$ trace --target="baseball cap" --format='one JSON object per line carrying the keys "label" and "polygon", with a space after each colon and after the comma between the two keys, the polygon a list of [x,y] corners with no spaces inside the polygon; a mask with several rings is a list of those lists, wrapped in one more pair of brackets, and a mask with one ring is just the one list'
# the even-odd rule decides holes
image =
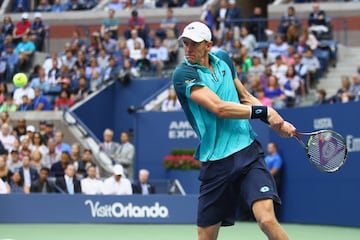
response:
{"label": "baseball cap", "polygon": [[212,35],[210,30],[208,26],[201,22],[199,22],[195,21],[187,25],[184,29],[182,35],[178,38],[180,39],[186,37],[184,38],[188,38],[195,42],[210,41],[211,41]]}
{"label": "baseball cap", "polygon": [[42,14],[39,12],[37,12],[34,14],[34,18],[42,18]]}
{"label": "baseball cap", "polygon": [[33,125],[29,125],[28,127],[27,125],[26,131],[29,132],[35,132],[35,127]]}
{"label": "baseball cap", "polygon": [[124,171],[122,166],[118,164],[117,164],[113,167],[113,171],[114,175],[124,175]]}
{"label": "baseball cap", "polygon": [[29,18],[29,14],[25,12],[22,14],[22,19],[28,19]]}

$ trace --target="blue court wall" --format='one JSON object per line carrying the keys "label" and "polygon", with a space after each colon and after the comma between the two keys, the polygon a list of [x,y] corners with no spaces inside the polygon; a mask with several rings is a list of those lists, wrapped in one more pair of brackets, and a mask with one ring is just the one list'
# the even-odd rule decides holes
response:
{"label": "blue court wall", "polygon": [[106,88],[94,97],[89,99],[86,103],[80,106],[73,111],[97,137],[100,140],[102,140],[103,132],[105,128],[111,128],[114,132],[114,140],[119,141],[121,132],[130,130],[134,128],[134,116],[127,112],[128,108],[132,105],[136,107],[141,106],[142,102],[153,95],[157,91],[166,85],[171,79],[160,78],[162,79],[133,80],[129,85],[123,85],[118,82],[113,82]]}

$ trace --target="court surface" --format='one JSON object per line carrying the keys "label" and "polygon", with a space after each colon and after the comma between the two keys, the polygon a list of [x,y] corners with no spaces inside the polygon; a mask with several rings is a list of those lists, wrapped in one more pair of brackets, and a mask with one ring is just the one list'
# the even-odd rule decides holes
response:
{"label": "court surface", "polygon": [[[153,225],[128,224],[0,224],[0,240],[120,240],[192,240],[196,240],[196,227],[193,225]],[[291,240],[360,240],[360,228],[328,226],[291,224],[282,224],[288,233]],[[251,222],[241,222],[232,227],[221,228],[219,238],[219,240],[265,240],[266,238],[260,231],[256,224]]]}

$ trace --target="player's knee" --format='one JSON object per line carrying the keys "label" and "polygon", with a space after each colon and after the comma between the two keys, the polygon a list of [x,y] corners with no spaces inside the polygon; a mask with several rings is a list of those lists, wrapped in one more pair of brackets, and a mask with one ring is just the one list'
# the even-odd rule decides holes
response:
{"label": "player's knee", "polygon": [[273,226],[277,224],[277,220],[276,220],[275,216],[274,216],[270,214],[265,214],[261,216],[257,219],[257,222],[259,226],[262,230],[266,232],[272,228]]}

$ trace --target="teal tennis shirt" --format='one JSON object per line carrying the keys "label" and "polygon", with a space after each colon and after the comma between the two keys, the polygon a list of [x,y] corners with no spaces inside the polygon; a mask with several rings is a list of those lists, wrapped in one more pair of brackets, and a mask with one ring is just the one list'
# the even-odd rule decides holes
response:
{"label": "teal tennis shirt", "polygon": [[209,53],[210,61],[213,67],[214,71],[212,72],[206,67],[189,63],[186,59],[176,68],[173,74],[173,84],[180,102],[189,122],[199,138],[200,142],[195,153],[195,158],[203,162],[219,160],[224,158],[249,146],[255,139],[256,135],[247,119],[232,119],[220,118],[190,99],[190,91],[193,86],[206,86],[218,95],[224,101],[240,103],[239,98],[234,82],[236,75],[235,69],[231,59],[225,51],[219,51],[215,53]]}

